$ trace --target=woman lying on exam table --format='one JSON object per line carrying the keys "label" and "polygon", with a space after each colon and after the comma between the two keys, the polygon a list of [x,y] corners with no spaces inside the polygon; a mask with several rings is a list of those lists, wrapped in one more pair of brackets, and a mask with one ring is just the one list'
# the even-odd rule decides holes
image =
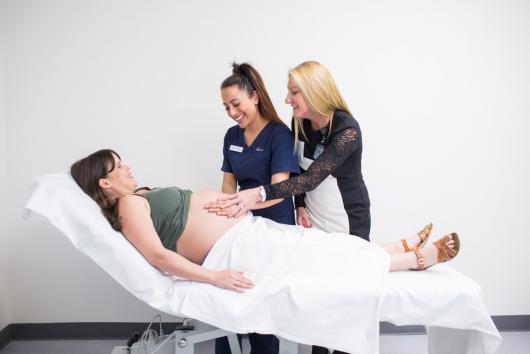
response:
{"label": "woman lying on exam table", "polygon": [[[129,166],[122,162],[120,156],[112,150],[106,149],[96,152],[74,163],[71,168],[71,174],[83,191],[96,201],[114,229],[119,230],[153,266],[164,272],[195,281],[209,283],[218,287],[241,292],[254,286],[253,282],[237,269],[211,270],[201,266],[212,246],[228,231],[246,217],[228,218],[209,213],[204,207],[205,203],[219,197],[221,193],[207,191],[193,192],[176,187],[156,188],[139,188]],[[363,249],[383,248],[390,256],[390,271],[413,270],[422,270],[441,262],[451,260],[458,254],[460,246],[458,235],[454,233],[446,235],[430,245],[425,245],[431,229],[426,227],[427,232],[420,232],[405,239],[403,243],[398,242],[382,245],[347,236],[338,238],[336,252],[342,252],[344,242],[356,243]],[[287,232],[299,232],[299,228],[295,226],[282,225]],[[405,252],[405,244],[411,251]]]}

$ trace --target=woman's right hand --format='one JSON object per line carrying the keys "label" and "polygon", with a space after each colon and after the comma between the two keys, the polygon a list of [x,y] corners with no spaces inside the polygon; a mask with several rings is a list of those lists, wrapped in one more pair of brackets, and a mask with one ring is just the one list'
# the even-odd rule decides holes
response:
{"label": "woman's right hand", "polygon": [[227,269],[220,271],[213,271],[213,275],[210,283],[218,287],[239,292],[243,292],[245,289],[249,289],[253,288],[254,284],[251,280],[243,275],[243,272]]}
{"label": "woman's right hand", "polygon": [[229,195],[225,194],[217,199],[216,201],[209,202],[203,207],[211,213],[216,213],[217,215],[237,218],[248,213],[249,210],[261,200],[260,191],[260,187],[248,189]]}
{"label": "woman's right hand", "polygon": [[305,208],[303,207],[299,207],[296,209],[297,217],[297,224],[302,226],[306,228],[311,228],[312,226],[309,216],[307,213]]}

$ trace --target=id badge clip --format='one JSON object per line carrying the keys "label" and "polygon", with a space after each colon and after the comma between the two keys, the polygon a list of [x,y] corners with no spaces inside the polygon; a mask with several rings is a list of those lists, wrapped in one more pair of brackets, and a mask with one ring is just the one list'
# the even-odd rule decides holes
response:
{"label": "id badge clip", "polygon": [[315,149],[313,156],[313,160],[314,159],[316,160],[324,150],[324,146],[322,144],[318,144]]}

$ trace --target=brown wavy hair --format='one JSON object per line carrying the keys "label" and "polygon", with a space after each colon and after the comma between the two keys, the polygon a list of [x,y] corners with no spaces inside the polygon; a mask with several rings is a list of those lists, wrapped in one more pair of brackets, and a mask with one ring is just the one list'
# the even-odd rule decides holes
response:
{"label": "brown wavy hair", "polygon": [[267,120],[280,124],[285,125],[278,115],[270,98],[260,74],[254,67],[247,63],[238,64],[234,62],[232,65],[232,74],[223,81],[221,85],[221,89],[236,85],[237,85],[240,90],[246,91],[250,98],[255,91],[258,98],[258,110],[261,116]]}
{"label": "brown wavy hair", "polygon": [[70,169],[70,173],[76,182],[86,194],[90,196],[98,205],[101,209],[104,216],[115,230],[120,231],[121,227],[118,215],[117,201],[110,202],[99,185],[99,180],[107,177],[109,173],[113,171],[115,167],[114,154],[121,160],[118,153],[110,149],[102,149],[83,158],[73,164]]}

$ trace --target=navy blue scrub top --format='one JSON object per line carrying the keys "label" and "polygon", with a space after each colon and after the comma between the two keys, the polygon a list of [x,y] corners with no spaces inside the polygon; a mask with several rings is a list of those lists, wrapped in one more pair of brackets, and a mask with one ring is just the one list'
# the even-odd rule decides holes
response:
{"label": "navy blue scrub top", "polygon": [[[296,154],[294,152],[294,136],[288,127],[270,121],[261,131],[255,139],[251,146],[247,146],[244,137],[244,130],[237,125],[230,128],[225,135],[223,151],[224,158],[222,167],[222,171],[234,174],[236,180],[241,190],[253,188],[271,183],[271,176],[276,173],[283,172],[300,173]],[[281,202],[268,208],[252,210],[253,215],[265,217],[280,223],[289,224],[295,224],[293,198],[286,198]]]}

